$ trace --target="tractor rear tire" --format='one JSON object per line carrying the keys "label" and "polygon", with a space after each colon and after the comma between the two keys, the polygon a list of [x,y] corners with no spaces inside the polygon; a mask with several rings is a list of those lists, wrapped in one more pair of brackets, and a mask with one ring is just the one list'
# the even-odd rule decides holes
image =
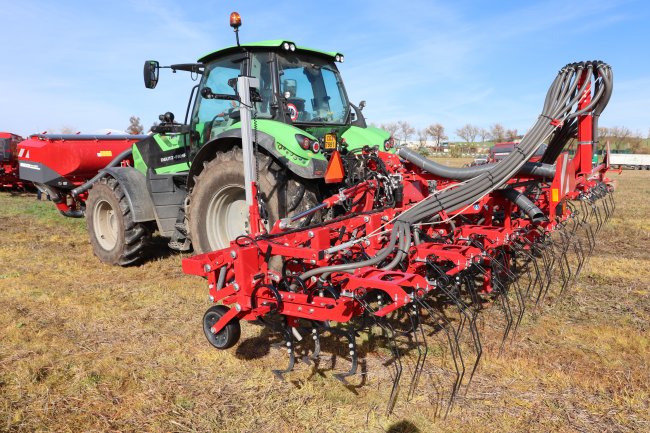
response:
{"label": "tractor rear tire", "polygon": [[86,222],[94,254],[104,263],[113,265],[126,266],[137,263],[142,257],[150,235],[148,228],[143,223],[135,223],[125,195],[117,180],[110,178],[103,178],[91,188],[86,204]]}
{"label": "tractor rear tire", "polygon": [[237,318],[232,319],[225,327],[216,334],[212,333],[211,329],[229,310],[229,308],[223,305],[217,305],[208,309],[204,315],[203,320],[203,327],[205,335],[210,344],[214,347],[221,350],[227,349],[235,345],[239,340],[241,333],[241,326]]}
{"label": "tractor rear tire", "polygon": [[[242,148],[236,147],[226,152],[219,152],[214,159],[204,164],[204,168],[195,181],[195,185],[191,193],[188,213],[189,225],[189,233],[195,253],[205,253],[228,247],[231,241],[250,232],[248,212],[245,195]],[[256,157],[259,169],[258,188],[264,202],[270,228],[278,219],[314,206],[318,203],[314,187],[298,180],[268,155],[258,153]]]}

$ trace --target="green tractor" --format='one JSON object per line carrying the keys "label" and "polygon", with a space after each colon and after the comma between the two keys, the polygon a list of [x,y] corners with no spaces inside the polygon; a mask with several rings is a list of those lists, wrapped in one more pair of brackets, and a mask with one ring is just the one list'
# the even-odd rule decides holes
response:
{"label": "green tractor", "polygon": [[[106,167],[93,182],[86,203],[87,224],[95,254],[105,263],[128,266],[141,258],[149,238],[155,231],[170,239],[169,247],[176,250],[202,253],[224,248],[237,237],[250,232],[242,147],[242,116],[245,110],[252,116],[250,132],[254,150],[254,162],[261,216],[270,226],[276,221],[318,205],[321,199],[338,190],[342,185],[325,181],[329,157],[335,150],[344,155],[368,146],[390,151],[394,141],[388,132],[367,126],[362,113],[364,101],[357,106],[350,103],[336,64],[345,60],[338,52],[326,52],[298,46],[293,41],[279,40],[242,44],[237,45],[215,51],[200,58],[197,63],[161,66],[155,61],[145,61],[144,79],[147,89],[156,87],[161,67],[188,72],[198,81],[190,95],[184,123],[177,123],[171,113],[165,114],[151,136],[134,144],[132,150],[133,167]],[[257,87],[250,89],[250,106],[242,107],[243,99],[237,91],[238,77],[252,77]]]}

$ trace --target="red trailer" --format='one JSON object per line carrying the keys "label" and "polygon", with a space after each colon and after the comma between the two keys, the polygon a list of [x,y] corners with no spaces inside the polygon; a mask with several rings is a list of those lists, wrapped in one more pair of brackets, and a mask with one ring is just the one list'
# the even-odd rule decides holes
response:
{"label": "red trailer", "polygon": [[22,188],[24,185],[18,175],[17,144],[23,140],[23,138],[15,134],[7,132],[0,132],[0,188]]}
{"label": "red trailer", "polygon": [[130,155],[124,155],[135,142],[147,137],[146,135],[70,135],[36,134],[19,143],[17,153],[20,170],[20,179],[33,182],[36,187],[49,195],[63,215],[73,217],[82,217],[84,212],[85,192],[73,197],[71,191],[96,176],[100,170],[111,165],[127,165],[131,163]]}

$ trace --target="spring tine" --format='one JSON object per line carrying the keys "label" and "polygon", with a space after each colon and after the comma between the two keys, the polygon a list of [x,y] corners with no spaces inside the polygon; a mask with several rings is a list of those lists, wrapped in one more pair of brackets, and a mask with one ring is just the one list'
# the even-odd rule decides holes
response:
{"label": "spring tine", "polygon": [[[523,239],[522,245],[519,250],[519,254],[523,255],[526,259],[526,263],[524,267],[528,281],[528,284],[525,291],[524,297],[525,301],[530,299],[530,294],[531,290],[537,285],[540,278],[540,274],[538,264],[536,258],[530,253],[525,249],[525,241],[527,241],[524,237]],[[534,270],[534,277],[532,276]],[[532,249],[532,245],[530,248]]]}
{"label": "spring tine", "polygon": [[348,344],[348,352],[351,358],[351,367],[347,372],[343,373],[337,373],[333,376],[344,384],[349,385],[347,378],[356,374],[358,367],[358,354],[356,342],[356,336],[354,330],[345,331],[335,328],[329,328],[334,333],[346,337]]}
{"label": "spring tine", "polygon": [[536,300],[536,304],[544,300],[551,284],[552,280],[552,271],[555,260],[555,257],[553,253],[553,248],[551,244],[547,244],[548,240],[544,240],[544,244],[540,244],[540,252],[543,263],[544,275],[543,280],[540,287],[540,291]]}
{"label": "spring tine", "polygon": [[495,285],[499,287],[497,294],[498,297],[501,302],[501,305],[504,313],[504,317],[506,321],[506,326],[502,338],[499,350],[499,357],[503,352],[504,346],[513,324],[513,317],[511,308],[507,293],[507,288],[502,283],[498,277],[493,280]]}
{"label": "spring tine", "polygon": [[[440,287],[443,291],[455,304],[460,314],[463,318],[462,321],[469,324],[470,333],[476,354],[476,358],[473,364],[472,369],[466,385],[470,384],[476,370],[482,354],[482,346],[477,324],[478,310],[474,309],[471,309],[471,314],[466,313],[469,307],[463,300],[451,293],[445,287]],[[476,295],[474,284],[469,275],[463,275],[463,281],[468,291],[472,292]],[[460,351],[460,343],[459,346],[459,355],[463,368],[463,373],[460,378],[460,382],[459,386],[462,385],[462,381],[465,373],[465,360]],[[460,341],[460,336],[463,329],[459,326],[457,330],[458,341]]]}
{"label": "spring tine", "polygon": [[394,408],[399,391],[399,384],[401,379],[402,369],[402,365],[399,350],[397,343],[395,332],[391,324],[382,319],[380,319],[375,321],[388,335],[391,342],[391,348],[393,352],[394,360],[393,364],[395,368],[395,374],[387,408],[387,415],[391,414]]}
{"label": "spring tine", "polygon": [[[472,309],[472,314],[469,321],[471,335],[475,350],[476,354],[476,358],[470,374],[469,378],[467,382],[467,386],[469,387],[479,364],[482,354],[482,345],[477,325],[478,311],[477,309]],[[477,296],[474,282],[469,275],[466,278],[466,286],[470,292]]]}
{"label": "spring tine", "polygon": [[319,359],[320,354],[321,350],[320,337],[319,333],[318,328],[317,326],[313,326],[312,331],[312,338],[314,341],[314,350],[311,357],[312,360],[316,360]]}
{"label": "spring tine", "polygon": [[515,295],[517,302],[519,310],[512,330],[513,333],[512,338],[515,339],[517,331],[525,313],[526,308],[525,299],[519,284],[519,280],[515,280],[512,284],[513,284]]}
{"label": "spring tine", "polygon": [[[416,342],[418,351],[418,356],[408,391],[407,400],[411,400],[418,385],[424,366],[428,352],[428,347],[420,317],[418,305],[414,303],[411,307],[411,312],[410,316],[412,327],[413,337]],[[418,332],[420,335],[418,338]]]}
{"label": "spring tine", "polygon": [[[540,291],[542,288],[542,279],[538,261],[538,257],[535,256],[535,252],[539,249],[538,245],[523,237],[521,240],[523,244],[519,252],[527,258],[527,263],[525,267],[529,282],[525,295],[525,299],[530,299],[530,294],[531,290],[540,285]],[[528,245],[529,251],[524,247]],[[530,275],[534,273],[534,278]]]}
{"label": "spring tine", "polygon": [[[446,317],[442,314],[437,313],[434,308],[422,299],[416,297],[415,300],[420,305],[428,312],[431,317],[440,320],[444,323],[441,328],[445,333],[452,357],[452,361],[456,372],[456,378],[453,386],[447,411],[448,413],[455,399],[464,371],[464,366],[459,346],[459,341],[457,335],[455,335],[455,328],[451,325]],[[461,365],[462,367],[462,374],[461,372]]]}
{"label": "spring tine", "polygon": [[599,232],[602,227],[603,223],[602,216],[598,207],[594,204],[592,204],[594,212],[596,217],[597,223],[597,227],[596,231]]}
{"label": "spring tine", "polygon": [[289,360],[288,366],[285,370],[276,369],[272,370],[273,374],[279,379],[283,381],[285,380],[284,375],[285,374],[292,371],[294,367],[295,363],[295,357],[293,335],[288,326],[285,319],[283,326],[283,333],[285,338]]}
{"label": "spring tine", "polygon": [[561,236],[560,258],[559,262],[560,276],[562,282],[560,286],[560,295],[563,294],[570,279],[570,265],[567,258],[568,242],[565,236]]}
{"label": "spring tine", "polygon": [[[391,349],[393,353],[393,365],[395,369],[395,374],[393,378],[393,385],[391,391],[387,408],[387,415],[391,414],[394,408],[399,390],[399,385],[403,369],[395,331],[391,324],[387,322],[385,318],[374,315],[375,311],[366,301],[356,296],[355,298],[369,314],[368,317],[374,325],[378,325],[391,341]],[[352,370],[356,371],[357,365],[356,358],[356,344],[353,331],[350,334],[350,353],[353,354],[353,366]],[[345,374],[342,379],[351,374]]]}
{"label": "spring tine", "polygon": [[604,213],[604,220],[606,224],[609,221],[610,217],[610,212],[607,201],[602,198],[600,199],[599,200],[599,205],[602,209]]}

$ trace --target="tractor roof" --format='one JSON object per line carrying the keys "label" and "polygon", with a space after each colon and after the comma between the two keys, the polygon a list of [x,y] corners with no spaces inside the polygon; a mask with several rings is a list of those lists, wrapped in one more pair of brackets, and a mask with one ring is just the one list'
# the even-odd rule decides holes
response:
{"label": "tractor roof", "polygon": [[232,46],[217,50],[207,54],[198,59],[198,61],[204,63],[212,60],[220,56],[236,52],[242,48],[265,49],[269,50],[282,48],[283,44],[286,42],[295,45],[297,51],[309,52],[320,56],[324,56],[329,58],[334,61],[337,55],[342,56],[342,53],[325,51],[299,46],[298,46],[292,41],[284,39],[278,39],[276,40],[271,40],[241,44],[241,47],[236,46]]}

